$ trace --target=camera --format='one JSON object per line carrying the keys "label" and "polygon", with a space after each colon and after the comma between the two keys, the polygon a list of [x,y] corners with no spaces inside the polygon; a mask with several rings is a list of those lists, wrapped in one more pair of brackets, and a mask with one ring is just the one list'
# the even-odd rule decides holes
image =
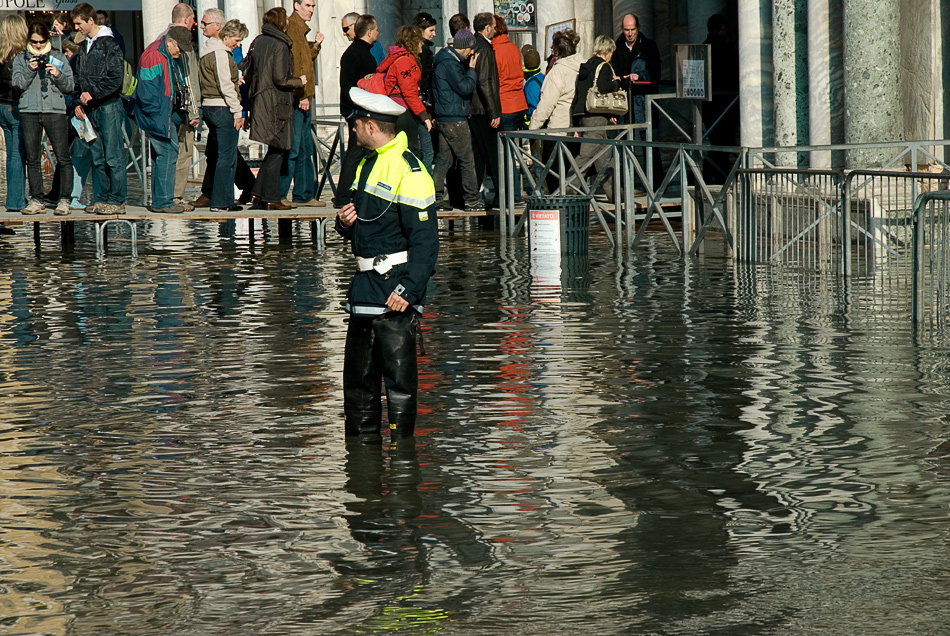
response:
{"label": "camera", "polygon": [[39,55],[34,55],[32,60],[37,62],[38,66],[41,68],[45,68],[50,62],[50,58],[48,54],[43,54]]}

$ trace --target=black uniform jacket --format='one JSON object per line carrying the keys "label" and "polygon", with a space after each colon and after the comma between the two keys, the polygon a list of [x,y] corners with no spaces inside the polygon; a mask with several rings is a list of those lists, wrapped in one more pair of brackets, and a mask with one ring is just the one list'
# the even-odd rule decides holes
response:
{"label": "black uniform jacket", "polygon": [[395,266],[384,275],[372,270],[356,273],[352,279],[348,293],[347,311],[354,315],[369,316],[380,315],[390,310],[384,306],[393,290],[422,313],[429,279],[434,272],[438,253],[438,227],[436,214],[434,185],[431,177],[415,156],[409,153],[406,134],[400,131],[395,138],[362,160],[358,169],[353,190],[353,199],[359,219],[350,227],[344,227],[337,218],[336,228],[342,237],[351,239],[353,255],[366,259],[408,250],[408,262]]}

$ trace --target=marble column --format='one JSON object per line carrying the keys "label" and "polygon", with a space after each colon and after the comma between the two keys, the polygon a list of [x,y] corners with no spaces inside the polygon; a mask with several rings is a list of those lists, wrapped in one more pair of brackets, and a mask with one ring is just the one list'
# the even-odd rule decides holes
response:
{"label": "marble column", "polygon": [[[807,117],[808,107],[807,95],[806,32],[802,25],[806,22],[806,0],[774,0],[772,15],[773,50],[772,54],[774,74],[773,86],[775,146],[807,145],[808,141]],[[797,167],[797,153],[780,153],[777,157],[779,164],[788,167]]]}
{"label": "marble column", "polygon": [[771,4],[768,0],[739,0],[738,7],[739,25],[740,91],[741,134],[741,145],[749,147],[760,147],[772,144],[772,95]]}
{"label": "marble column", "polygon": [[933,3],[916,0],[901,0],[901,68],[902,100],[904,111],[904,130],[906,138],[912,140],[935,139],[935,89],[940,77],[939,57],[934,55],[935,31],[939,31],[939,16]]}
{"label": "marble column", "polygon": [[159,35],[165,31],[171,22],[171,14],[174,7],[177,3],[177,0],[151,0],[148,2],[143,2],[142,9],[143,39],[146,47],[159,37]]}
{"label": "marble column", "polygon": [[592,55],[592,45],[594,37],[599,34],[594,34],[594,4],[592,0],[573,0],[573,11],[576,23],[576,29],[580,39],[577,49],[583,56],[585,60]]}
{"label": "marble column", "polygon": [[259,10],[259,6],[257,0],[224,0],[224,5],[223,10],[227,19],[237,19],[246,25],[249,31],[249,35],[242,44],[242,49],[245,54],[249,50],[250,44],[256,36],[260,33],[262,14]]}
{"label": "marble column", "polygon": [[[843,0],[845,107],[845,137],[848,144],[898,141],[903,139],[903,112],[901,96],[900,49],[900,0]],[[847,163],[849,168],[878,168],[893,155],[893,151],[885,150],[854,150],[848,152]]]}
{"label": "marble column", "polygon": [[[810,144],[815,145],[839,145],[845,143],[845,116],[843,50],[842,0],[809,0],[808,30],[809,90],[809,114]],[[817,169],[840,168],[845,166],[843,151],[811,152],[811,167]]]}

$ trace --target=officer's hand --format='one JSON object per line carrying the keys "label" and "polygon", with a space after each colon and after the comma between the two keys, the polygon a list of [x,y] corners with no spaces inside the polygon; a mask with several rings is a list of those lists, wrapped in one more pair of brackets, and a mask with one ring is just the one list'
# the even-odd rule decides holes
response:
{"label": "officer's hand", "polygon": [[343,206],[338,212],[338,218],[344,227],[349,227],[353,225],[357,218],[357,212],[354,204],[351,202]]}
{"label": "officer's hand", "polygon": [[394,292],[392,292],[389,297],[386,303],[387,308],[399,312],[403,312],[408,308],[409,304],[406,300]]}

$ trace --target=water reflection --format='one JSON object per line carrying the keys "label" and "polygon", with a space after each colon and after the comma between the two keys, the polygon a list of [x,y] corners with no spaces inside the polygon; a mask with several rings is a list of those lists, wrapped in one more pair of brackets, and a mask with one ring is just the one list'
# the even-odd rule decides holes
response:
{"label": "water reflection", "polygon": [[[74,252],[34,251],[25,232],[0,247],[0,599],[0,633],[104,634],[203,633],[318,634],[341,633],[666,633],[809,634],[821,629],[838,633],[940,633],[950,616],[948,585],[948,367],[941,337],[921,341],[910,328],[903,299],[882,297],[878,281],[734,265],[713,256],[681,261],[663,236],[651,236],[631,255],[614,254],[595,231],[590,255],[534,264],[523,241],[470,230],[447,232],[423,327],[427,352],[421,363],[418,438],[395,445],[347,445],[343,439],[341,374],[345,319],[340,307],[351,266],[345,247],[335,242],[318,251],[305,224],[295,231],[295,245],[278,245],[269,225],[170,223],[143,226],[138,258],[96,255],[80,226]],[[44,245],[57,241],[53,226],[44,229]]]}

